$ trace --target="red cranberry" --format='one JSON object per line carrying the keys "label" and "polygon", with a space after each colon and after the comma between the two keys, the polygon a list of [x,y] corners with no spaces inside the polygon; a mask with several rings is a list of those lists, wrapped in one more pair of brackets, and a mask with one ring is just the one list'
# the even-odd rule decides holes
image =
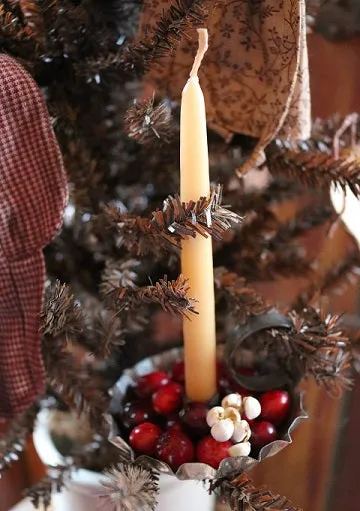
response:
{"label": "red cranberry", "polygon": [[265,393],[261,395],[259,399],[261,406],[261,413],[260,418],[270,422],[276,425],[280,424],[288,417],[290,409],[290,400],[288,392],[280,390],[272,390]]}
{"label": "red cranberry", "polygon": [[170,380],[169,376],[164,372],[156,371],[158,372],[153,372],[141,377],[137,381],[137,386],[136,388],[139,395],[143,397],[147,397],[152,395],[156,390],[163,386],[169,384]]}
{"label": "red cranberry", "polygon": [[194,457],[194,447],[190,439],[182,432],[173,430],[169,430],[161,435],[157,443],[155,453],[157,458],[165,462],[175,471],[178,469],[181,464],[191,462]]}
{"label": "red cranberry", "polygon": [[251,429],[252,427],[252,426],[256,421],[257,423],[257,419],[250,419],[246,418],[246,420],[248,423],[250,427]]}
{"label": "red cranberry", "polygon": [[209,428],[206,421],[206,417],[209,410],[209,406],[205,403],[190,402],[179,414],[179,416],[190,436],[201,437],[205,435],[209,432]]}
{"label": "red cranberry", "polygon": [[180,406],[182,399],[182,387],[179,383],[172,382],[160,388],[153,394],[152,399],[153,407],[156,412],[162,415],[170,414],[176,411]]}
{"label": "red cranberry", "polygon": [[124,404],[122,415],[122,422],[125,428],[130,429],[139,424],[148,421],[152,421],[156,415],[151,404],[151,400],[138,400],[136,401],[131,401]]}
{"label": "red cranberry", "polygon": [[277,432],[275,426],[271,423],[267,421],[260,421],[252,423],[251,430],[252,434],[250,440],[251,443],[254,447],[259,449],[277,439]]}
{"label": "red cranberry", "polygon": [[215,469],[218,469],[220,462],[224,459],[229,457],[228,449],[232,446],[232,441],[220,442],[216,441],[210,434],[200,440],[197,446],[196,455],[197,453],[197,459],[199,462],[207,464],[211,466]]}
{"label": "red cranberry", "polygon": [[161,434],[162,434],[162,430],[156,425],[152,423],[148,422],[143,423],[134,427],[130,434],[129,439],[129,443],[131,447],[140,453],[149,455],[153,455],[155,451],[156,445]]}
{"label": "red cranberry", "polygon": [[165,418],[166,419],[165,426],[167,430],[173,430],[182,431],[182,425],[178,414],[173,414]]}
{"label": "red cranberry", "polygon": [[183,384],[185,381],[185,368],[184,361],[180,361],[176,363],[173,365],[171,373],[172,380]]}

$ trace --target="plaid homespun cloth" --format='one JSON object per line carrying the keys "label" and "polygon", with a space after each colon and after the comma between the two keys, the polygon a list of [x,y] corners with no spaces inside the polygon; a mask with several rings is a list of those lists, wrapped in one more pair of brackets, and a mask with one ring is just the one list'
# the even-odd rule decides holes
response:
{"label": "plaid homespun cloth", "polygon": [[61,155],[42,94],[35,81],[14,59],[6,55],[0,55],[0,418],[11,418],[25,410],[44,390],[45,374],[41,351],[41,342],[39,330],[39,317],[42,305],[45,276],[44,261],[42,249],[55,235],[61,225],[68,194],[66,177]]}
{"label": "plaid homespun cloth", "polygon": [[[260,162],[263,157],[263,149],[276,137],[292,140],[309,139],[311,123],[309,77],[306,31],[305,0],[219,0],[215,2],[205,2],[209,7],[209,17],[205,24],[209,34],[209,47],[199,71],[200,82],[205,98],[208,125],[229,141],[234,132],[258,138],[258,144],[249,160],[241,170],[243,172]],[[191,30],[189,39],[183,37],[172,56],[161,59],[158,65],[152,67],[146,77],[146,82],[160,95],[179,100],[190,71],[198,43],[197,33]],[[169,6],[168,0],[144,0],[138,37],[151,38],[161,16],[165,15]]]}

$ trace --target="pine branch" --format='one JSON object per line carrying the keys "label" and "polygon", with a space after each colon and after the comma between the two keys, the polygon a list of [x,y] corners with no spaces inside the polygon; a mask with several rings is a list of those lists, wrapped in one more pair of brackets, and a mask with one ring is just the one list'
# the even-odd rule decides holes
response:
{"label": "pine branch", "polygon": [[82,63],[78,63],[76,67],[77,71],[81,74],[89,75],[90,72],[93,75],[105,70],[120,68],[124,71],[129,71],[141,75],[149,69],[152,65],[173,52],[182,38],[187,36],[189,29],[198,27],[203,25],[208,15],[206,7],[208,1],[194,0],[174,0],[168,10],[164,13],[154,29],[153,35],[147,35],[142,39],[128,45],[125,49],[122,47],[117,51],[108,52],[91,59],[87,59]]}
{"label": "pine branch", "polygon": [[293,312],[290,316],[294,324],[294,329],[288,340],[294,356],[303,364],[305,374],[313,377],[317,384],[323,387],[331,395],[337,397],[346,389],[351,387],[352,381],[349,375],[351,342],[343,333],[339,325],[340,316],[327,314],[322,308],[308,307],[300,314]]}
{"label": "pine branch", "polygon": [[[101,287],[103,294],[107,294],[107,292],[112,290],[114,286],[135,288],[138,275],[136,271],[142,263],[139,260],[131,258],[120,261],[107,260],[105,268],[103,272],[103,282]],[[109,288],[107,289],[108,284]]]}
{"label": "pine branch", "polygon": [[[74,132],[70,141],[66,140],[62,147],[64,158],[64,163],[66,167],[67,173],[74,189],[73,196],[76,204],[83,208],[88,207],[91,203],[91,195],[90,191],[98,189],[101,185],[101,177],[102,179],[101,169],[94,153],[86,140],[76,132]],[[63,129],[66,132],[69,128],[65,121]],[[61,127],[57,127],[57,134],[61,131]],[[62,111],[60,115],[65,116],[65,111]]]}
{"label": "pine branch", "polygon": [[332,155],[330,151],[322,152],[313,148],[305,142],[299,145],[277,141],[267,150],[267,161],[268,167],[271,173],[278,177],[282,177],[286,179],[294,179],[306,186],[314,188],[328,190],[332,183],[344,190],[348,186],[356,197],[360,197],[360,160],[355,157],[341,156],[337,159]]}
{"label": "pine branch", "polygon": [[[85,305],[91,308],[91,313],[84,317],[81,307],[70,293],[68,287],[57,281],[54,286],[48,289],[44,306],[41,316],[41,327],[44,338],[63,339],[65,350],[67,344],[78,344],[97,357],[107,358],[113,350],[123,346],[125,342],[123,338],[123,329],[119,318],[113,313],[104,309],[98,300],[94,299]],[[126,271],[134,262],[130,260],[123,264],[123,269],[130,277],[131,273]],[[124,276],[121,282],[128,286],[129,282]],[[44,343],[44,349],[53,349],[48,344]],[[119,271],[114,274],[119,280]],[[110,279],[115,278],[112,273]]]}
{"label": "pine branch", "polygon": [[7,7],[11,9],[15,9],[19,4],[19,0],[3,0],[4,5]]}
{"label": "pine branch", "polygon": [[269,490],[263,487],[256,487],[244,472],[243,474],[230,481],[225,479],[221,480],[215,480],[210,482],[210,493],[218,488],[220,495],[224,497],[232,511],[244,511],[244,509],[248,509],[252,511],[302,511],[299,507],[294,506],[287,498],[272,494]]}
{"label": "pine branch", "polygon": [[264,241],[264,248],[276,251],[293,240],[293,239],[302,235],[314,228],[315,228],[325,223],[336,219],[338,216],[331,205],[325,204],[320,204],[319,206],[310,210],[306,209],[297,213],[295,217],[285,224],[279,225],[279,229],[276,233],[274,237]]}
{"label": "pine branch", "polygon": [[[230,267],[249,281],[271,281],[278,277],[307,276],[312,274],[311,262],[306,259],[306,255],[302,247],[294,243],[282,243],[282,236],[286,236],[291,239],[291,230],[282,232],[282,228],[275,216],[270,210],[265,209],[259,214],[255,213],[248,215],[245,219],[243,227],[236,232],[229,242],[224,241],[215,252],[215,265],[219,261],[222,266]],[[275,237],[280,228],[279,238]]]}
{"label": "pine branch", "polygon": [[29,39],[31,35],[29,29],[22,22],[19,16],[18,16],[8,7],[4,3],[0,3],[0,38],[7,38],[12,39],[16,41],[20,41],[24,40]]}
{"label": "pine branch", "polygon": [[25,412],[13,420],[9,428],[4,435],[0,437],[0,480],[2,474],[9,468],[14,461],[18,460],[20,454],[25,448],[28,438],[31,433],[40,407],[35,403],[28,408]]}
{"label": "pine branch", "polygon": [[226,258],[233,259],[227,264],[235,268],[238,273],[245,276],[249,280],[273,280],[278,276],[300,276],[312,274],[311,262],[306,259],[306,254],[301,245],[296,243],[296,238],[316,227],[337,217],[332,207],[322,204],[316,208],[300,211],[292,220],[285,224],[279,222],[272,213],[265,209],[263,214],[248,215],[245,220],[243,228],[236,232],[231,244],[234,250],[229,250],[229,245],[224,244],[222,251],[217,255],[218,259],[224,254]]}
{"label": "pine branch", "polygon": [[157,253],[161,248],[168,249],[172,247],[180,248],[182,239],[199,235],[206,237],[211,236],[216,240],[220,240],[222,236],[231,226],[232,222],[236,223],[241,221],[240,216],[221,205],[222,198],[220,185],[207,197],[202,197],[197,202],[191,201],[187,204],[181,202],[179,196],[170,197],[164,201],[163,211],[155,211],[147,218],[124,214],[112,207],[106,207],[105,214],[111,223],[116,226],[122,242],[128,250],[134,251],[138,254]]}
{"label": "pine branch", "polygon": [[345,256],[340,262],[340,263],[333,267],[319,280],[315,279],[305,293],[302,293],[292,307],[295,311],[300,311],[304,309],[308,303],[311,303],[316,295],[320,295],[323,296],[333,291],[332,290],[340,288],[343,283],[350,282],[358,279],[360,272],[360,256],[358,250],[350,250]]}
{"label": "pine branch", "polygon": [[262,314],[268,311],[271,307],[266,302],[264,298],[256,293],[256,291],[247,285],[245,279],[232,272],[230,272],[225,268],[221,267],[215,269],[215,285],[217,292],[217,299],[219,298],[225,301],[228,310],[236,319],[240,324],[245,322],[250,316]]}
{"label": "pine branch", "polygon": [[187,36],[189,29],[203,26],[208,16],[207,5],[210,2],[198,0],[174,0],[167,10],[162,16],[156,26],[152,37],[146,37],[132,45],[127,50],[126,60],[127,66],[138,70],[142,68],[144,71],[150,68],[153,63],[172,53],[182,38]]}
{"label": "pine branch", "polygon": [[274,235],[274,233],[279,229],[280,224],[273,211],[269,208],[265,208],[259,211],[254,211],[246,216],[240,229],[235,234],[237,243],[239,247],[243,247],[243,251],[244,253],[252,251],[253,252],[257,250],[262,250],[262,246],[264,239]]}
{"label": "pine branch", "polygon": [[269,207],[275,203],[279,203],[297,196],[301,193],[302,189],[299,183],[279,178],[275,178],[270,182],[269,186],[262,190],[257,190],[247,193],[239,194],[238,190],[235,195],[231,195],[231,200],[228,201],[232,204],[232,208],[242,215],[249,213],[255,212],[258,214],[264,210],[269,211]]}
{"label": "pine branch", "polygon": [[157,504],[157,497],[159,490],[159,475],[155,471],[151,471],[138,465],[128,464],[119,464],[103,472],[107,476],[107,480],[103,482],[104,489],[100,497],[104,502],[104,508],[110,508],[123,509],[129,511],[136,511],[140,510],[149,511],[154,511]]}
{"label": "pine branch", "polygon": [[90,366],[80,364],[75,357],[66,352],[66,348],[59,342],[61,338],[55,338],[52,343],[52,350],[44,349],[44,359],[47,375],[48,384],[55,389],[66,404],[80,413],[88,416],[89,420],[93,427],[101,427],[103,420],[103,414],[107,412],[110,400],[106,390],[102,385],[100,380]]}
{"label": "pine branch", "polygon": [[103,310],[101,313],[94,317],[89,336],[92,342],[88,344],[89,349],[91,345],[91,351],[97,358],[106,359],[116,350],[117,351],[125,345],[124,334],[124,330],[122,327],[120,319],[117,315],[109,311]]}
{"label": "pine branch", "polygon": [[187,296],[189,289],[187,284],[187,280],[181,274],[175,281],[168,281],[166,276],[155,284],[139,288],[127,288],[107,283],[103,288],[105,303],[113,310],[119,313],[142,307],[146,304],[157,304],[161,306],[164,311],[174,314],[178,314],[187,317],[191,317],[191,314],[197,314],[193,304],[196,300]]}
{"label": "pine branch", "polygon": [[334,267],[327,273],[323,279],[321,286],[320,285],[317,291],[321,290],[321,295],[330,290],[337,287],[346,279],[351,280],[357,279],[360,272],[360,255],[357,249],[356,250],[352,250],[341,260],[339,264]]}
{"label": "pine branch", "polygon": [[56,281],[54,286],[49,286],[46,292],[44,306],[40,317],[42,334],[46,336],[50,335],[56,337],[61,335],[67,339],[75,336],[82,332],[84,328],[82,313],[79,304],[76,303],[73,295],[71,295],[69,289],[66,285]]}
{"label": "pine branch", "polygon": [[[295,148],[297,152],[306,151],[312,151],[329,154],[334,153],[334,142],[341,132],[339,143],[340,152],[349,153],[350,150],[354,150],[357,141],[360,137],[360,119],[357,114],[352,113],[345,116],[336,114],[326,119],[317,118],[312,122],[311,136],[309,140],[290,143],[277,140],[275,144],[279,150]],[[348,129],[341,130],[345,123]],[[273,146],[271,150],[275,148]]]}
{"label": "pine branch", "polygon": [[[55,388],[67,404],[71,404],[78,411],[89,415],[89,419],[94,425],[102,421],[102,416],[108,408],[109,398],[105,389],[103,389],[91,366],[85,364],[77,358],[72,349],[76,344],[79,334],[83,329],[83,318],[73,296],[71,296],[67,287],[57,282],[55,286],[49,289],[41,317],[41,330],[43,338],[43,357],[49,384]],[[83,353],[84,356],[89,354]]]}
{"label": "pine branch", "polygon": [[340,316],[326,314],[322,306],[308,305],[299,313],[293,312],[289,313],[288,317],[294,325],[290,328],[271,328],[252,335],[243,342],[242,346],[252,352],[257,354],[258,363],[271,371],[275,368],[280,368],[291,378],[296,377],[300,374],[306,377],[313,377],[317,384],[323,387],[332,396],[340,396],[344,390],[350,388],[352,384],[349,372],[351,359],[351,342],[344,334],[339,324]]}
{"label": "pine branch", "polygon": [[45,511],[50,510],[52,494],[55,492],[60,492],[65,485],[64,476],[69,469],[66,467],[55,466],[57,467],[48,467],[49,475],[44,476],[41,481],[24,492],[24,496],[29,498],[33,506],[37,509],[41,509]]}
{"label": "pine branch", "polygon": [[24,21],[27,32],[30,37],[40,45],[44,43],[46,29],[45,29],[43,13],[40,5],[38,0],[19,0],[18,4],[20,8]]}
{"label": "pine branch", "polygon": [[[343,116],[336,114],[326,119],[317,118],[313,121],[312,126],[311,138],[309,142],[312,144],[312,147],[318,150],[327,152],[332,150],[334,145],[334,140],[344,122],[350,115]],[[345,149],[350,148],[353,142],[350,128],[343,133],[339,142],[341,149]],[[360,136],[360,123],[358,118],[354,124],[355,132],[355,136],[354,138],[358,140]],[[350,114],[351,117],[354,114]]]}
{"label": "pine branch", "polygon": [[255,251],[251,253],[251,251],[247,254],[237,256],[235,269],[237,273],[241,274],[249,281],[273,281],[279,277],[307,277],[312,275],[313,271],[311,267],[311,263],[306,260],[296,247],[287,247],[275,253],[267,250],[262,251],[260,254]]}
{"label": "pine branch", "polygon": [[174,127],[172,123],[172,111],[168,100],[163,100],[154,107],[154,96],[144,101],[135,101],[133,105],[127,110],[124,121],[124,128],[130,138],[142,145],[149,145],[158,142],[163,143],[167,143],[172,136],[174,131]]}
{"label": "pine branch", "polygon": [[[66,80],[71,82],[73,78],[72,68],[78,63],[83,63],[86,55],[94,55],[100,51],[105,53],[116,48],[116,41],[119,36],[118,27],[114,26],[114,21],[105,23],[105,11],[100,2],[93,1],[89,2],[74,2],[70,0],[21,0],[11,2],[11,10],[18,16],[26,31],[27,36],[34,44],[25,48],[18,45],[15,52],[21,54],[29,67],[36,67],[37,71],[42,70],[51,62],[52,70],[67,69]],[[5,46],[12,46],[12,41],[5,41]],[[101,45],[96,44],[100,39]]]}

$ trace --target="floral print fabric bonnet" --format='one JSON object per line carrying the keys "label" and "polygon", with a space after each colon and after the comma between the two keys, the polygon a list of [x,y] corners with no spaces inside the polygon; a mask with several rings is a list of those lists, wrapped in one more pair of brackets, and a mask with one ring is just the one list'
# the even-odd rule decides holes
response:
{"label": "floral print fabric bonnet", "polygon": [[[241,171],[245,170],[263,161],[263,148],[276,137],[292,140],[307,139],[310,134],[310,98],[308,61],[305,20],[305,0],[219,0],[210,4],[210,15],[206,24],[209,32],[209,47],[199,73],[200,82],[204,93],[207,111],[208,125],[228,140],[234,132],[258,138],[258,143],[252,155]],[[161,65],[150,70],[147,76],[147,82],[154,87],[158,94],[176,100],[180,99],[182,89],[186,83],[197,46],[197,36],[192,32],[190,40],[182,40],[173,56],[162,59]],[[140,23],[140,37],[150,33],[169,4],[168,0],[145,0]]]}

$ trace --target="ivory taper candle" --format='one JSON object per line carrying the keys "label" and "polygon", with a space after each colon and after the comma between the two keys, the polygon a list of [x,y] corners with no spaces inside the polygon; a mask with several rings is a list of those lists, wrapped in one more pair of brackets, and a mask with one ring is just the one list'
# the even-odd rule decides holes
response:
{"label": "ivory taper candle", "polygon": [[[205,238],[197,234],[196,238],[191,238],[183,241],[181,258],[182,272],[189,280],[190,290],[190,296],[198,300],[196,307],[200,314],[190,319],[185,318],[183,323],[184,335],[185,381],[186,393],[188,398],[194,401],[206,401],[212,398],[216,393],[216,345],[215,312],[212,243],[211,237]],[[203,57],[207,49],[208,34],[206,29],[199,29],[199,47],[189,78],[182,92],[181,109],[180,152],[180,193],[182,201],[198,200],[202,196],[208,196],[210,192],[209,164],[207,138],[205,102],[198,78],[198,71]]]}

